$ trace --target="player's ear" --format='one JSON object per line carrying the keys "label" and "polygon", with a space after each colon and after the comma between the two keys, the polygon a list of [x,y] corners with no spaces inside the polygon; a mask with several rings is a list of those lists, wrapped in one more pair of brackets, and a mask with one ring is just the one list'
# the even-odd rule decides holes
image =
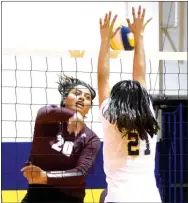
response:
{"label": "player's ear", "polygon": [[93,104],[93,100],[91,100],[90,110],[92,108],[94,103]]}
{"label": "player's ear", "polygon": [[62,101],[63,103],[63,107],[66,107],[67,103],[68,103],[67,98],[66,96]]}

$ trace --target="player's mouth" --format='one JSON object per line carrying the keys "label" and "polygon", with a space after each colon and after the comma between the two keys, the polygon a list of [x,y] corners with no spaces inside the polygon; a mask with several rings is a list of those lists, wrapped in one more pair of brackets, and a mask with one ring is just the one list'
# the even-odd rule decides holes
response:
{"label": "player's mouth", "polygon": [[81,108],[85,107],[84,106],[84,103],[80,101],[76,102],[76,107]]}

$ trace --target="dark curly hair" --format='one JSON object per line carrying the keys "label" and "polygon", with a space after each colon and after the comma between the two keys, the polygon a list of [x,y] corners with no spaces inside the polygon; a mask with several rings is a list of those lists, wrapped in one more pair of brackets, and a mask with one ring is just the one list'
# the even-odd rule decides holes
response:
{"label": "dark curly hair", "polygon": [[[91,94],[91,98],[93,102],[94,97],[95,99],[96,94],[95,90],[88,84],[76,78],[71,77],[64,75],[63,76],[59,76],[59,82],[57,82],[58,84],[58,90],[62,97],[62,99],[60,105],[62,107],[64,107],[64,100],[68,95],[70,91],[78,85],[80,85],[84,86],[89,89],[89,90]],[[91,104],[92,106],[92,103]]]}
{"label": "dark curly hair", "polygon": [[151,137],[159,131],[159,126],[156,120],[151,111],[150,106],[150,97],[145,88],[142,87],[139,82],[130,80],[121,81],[114,85],[111,91],[110,96],[109,104],[106,110],[102,110],[104,117],[112,124],[116,124],[117,128],[121,132],[123,137],[128,134],[134,131],[138,132],[140,139],[145,140],[147,139],[147,132]]}

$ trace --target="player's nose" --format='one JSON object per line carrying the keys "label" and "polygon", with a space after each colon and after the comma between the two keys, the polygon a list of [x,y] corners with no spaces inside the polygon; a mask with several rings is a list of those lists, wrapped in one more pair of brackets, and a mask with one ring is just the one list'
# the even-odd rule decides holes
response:
{"label": "player's nose", "polygon": [[76,99],[79,101],[84,102],[85,101],[84,96],[85,95],[81,95]]}

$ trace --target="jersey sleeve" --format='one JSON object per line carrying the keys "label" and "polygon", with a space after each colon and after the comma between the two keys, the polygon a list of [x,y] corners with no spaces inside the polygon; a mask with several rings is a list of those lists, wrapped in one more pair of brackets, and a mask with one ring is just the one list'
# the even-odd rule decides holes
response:
{"label": "jersey sleeve", "polygon": [[34,154],[33,156],[32,150],[37,148],[38,147],[39,147],[36,140],[38,139],[36,138],[41,136],[43,132],[42,131],[42,124],[57,122],[64,122],[68,121],[69,118],[73,116],[75,112],[67,108],[60,108],[54,105],[50,105],[52,106],[44,106],[40,108],[37,114],[36,120],[35,123],[35,130],[34,134],[32,147],[30,155],[28,160],[25,164],[27,165],[27,162],[32,162],[33,164],[33,160]]}
{"label": "jersey sleeve", "polygon": [[40,123],[53,122],[64,122],[68,121],[69,118],[73,116],[75,112],[74,111],[67,108],[60,108],[56,106],[43,106],[43,107],[39,109],[36,119],[36,123]]}
{"label": "jersey sleeve", "polygon": [[57,185],[67,187],[72,185],[73,186],[75,185],[75,181],[77,183],[85,181],[85,176],[86,176],[93,165],[98,153],[100,149],[100,139],[95,135],[88,143],[83,150],[76,164],[76,167],[72,169],[63,171],[48,171],[47,174],[47,183],[50,185]]}

